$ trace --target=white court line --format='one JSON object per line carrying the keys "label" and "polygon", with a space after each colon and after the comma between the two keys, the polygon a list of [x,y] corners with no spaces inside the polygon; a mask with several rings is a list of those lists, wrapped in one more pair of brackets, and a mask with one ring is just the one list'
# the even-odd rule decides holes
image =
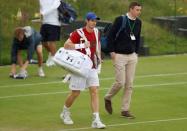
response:
{"label": "white court line", "polygon": [[156,84],[142,85],[135,85],[135,87],[151,87],[162,86],[166,86],[179,85],[186,85],[187,83],[187,82],[175,82],[173,83],[168,83]]}
{"label": "white court line", "polygon": [[0,90],[2,88],[7,88],[16,87],[20,87],[31,86],[42,85],[53,84],[62,83],[62,81],[54,81],[50,82],[45,82],[41,83],[27,84],[20,84],[10,85],[6,85],[0,86]]}
{"label": "white court line", "polygon": [[168,76],[182,75],[187,75],[187,72],[183,72],[181,73],[171,73],[159,74],[147,75],[143,75],[137,76],[135,77],[140,78],[153,77],[161,77],[165,76],[163,77]]}
{"label": "white court line", "polygon": [[69,91],[64,91],[62,92],[52,92],[48,93],[50,92],[44,93],[40,93],[30,94],[20,95],[6,96],[0,97],[0,99],[14,98],[25,97],[35,96],[48,95],[58,94],[62,94],[69,93]]}
{"label": "white court line", "polygon": [[[135,80],[137,78],[143,78],[156,77],[161,77],[170,76],[183,75],[187,75],[187,72],[183,72],[181,73],[173,73],[159,74],[145,75],[141,75],[135,76]],[[106,78],[102,78],[99,80],[110,80],[115,78],[113,77],[110,77]]]}
{"label": "white court line", "polygon": [[[126,123],[114,124],[106,125],[106,129],[109,127],[116,127],[123,126],[134,125],[145,124],[154,123],[167,122],[178,121],[187,120],[187,117],[183,117],[185,118],[181,118],[169,119],[164,119],[158,120],[144,121],[134,122]],[[81,128],[77,128],[67,129],[58,130],[61,131],[72,131],[85,130],[93,129],[90,127],[85,127]]]}
{"label": "white court line", "polygon": [[[28,84],[24,84],[10,85],[6,85],[0,86],[0,89],[3,88],[19,87],[31,86],[40,85],[54,84],[58,83],[62,83],[62,81],[54,81],[52,82],[48,82],[40,83]],[[182,72],[184,73],[172,73],[160,74],[146,75],[141,75],[134,77],[137,78],[142,78],[157,77],[171,76],[182,75],[187,75],[187,72]],[[109,77],[105,78],[102,78],[99,80],[103,81],[108,80],[112,80],[115,78],[113,77]]]}
{"label": "white court line", "polygon": [[[62,92],[53,92],[41,93],[31,94],[19,95],[5,96],[0,97],[0,99],[16,98],[23,97],[35,96],[46,95],[62,94],[64,94],[70,92],[68,91],[64,91]],[[187,82],[177,82],[175,83],[165,83],[159,84],[145,85],[137,85],[133,86],[136,88],[137,87],[153,87],[162,86],[166,86],[181,85],[186,85],[187,83]],[[105,90],[109,88],[107,88],[100,88],[100,90]],[[85,91],[87,91],[86,89]]]}

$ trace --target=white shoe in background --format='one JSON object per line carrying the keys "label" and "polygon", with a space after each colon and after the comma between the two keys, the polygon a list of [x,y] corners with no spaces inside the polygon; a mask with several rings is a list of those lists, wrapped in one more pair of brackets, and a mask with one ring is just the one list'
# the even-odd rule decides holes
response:
{"label": "white shoe in background", "polygon": [[64,83],[69,83],[71,78],[71,74],[67,74],[62,78],[65,78],[61,81]]}
{"label": "white shoe in background", "polygon": [[48,67],[56,65],[53,60],[53,55],[52,57],[50,53],[48,56],[48,59],[46,61],[46,66],[48,66]]}
{"label": "white shoe in background", "polygon": [[40,67],[38,70],[38,76],[41,77],[45,77],[45,74],[42,68]]}

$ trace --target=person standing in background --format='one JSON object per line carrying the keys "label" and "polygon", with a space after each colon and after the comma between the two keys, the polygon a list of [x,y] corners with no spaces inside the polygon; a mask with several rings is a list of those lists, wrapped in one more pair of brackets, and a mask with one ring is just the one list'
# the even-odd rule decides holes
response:
{"label": "person standing in background", "polygon": [[55,55],[56,51],[56,41],[58,41],[60,40],[61,24],[59,20],[59,17],[57,8],[58,8],[60,4],[60,0],[39,0],[40,6],[40,12],[42,21],[42,25],[40,31],[40,32],[42,36],[42,43],[45,48],[46,48],[49,53],[48,58],[46,62],[47,67],[48,66],[52,66],[56,64],[53,61],[53,56]]}
{"label": "person standing in background", "polygon": [[[115,82],[110,89],[109,89],[104,98],[106,111],[110,114],[113,112],[111,98],[116,95],[121,88],[124,87],[123,90],[122,104],[121,111],[121,116],[132,119],[136,117],[129,112],[130,106],[131,98],[133,87],[133,83],[135,72],[136,66],[138,59],[138,54],[140,43],[140,36],[142,23],[140,19],[136,18],[140,15],[142,7],[138,2],[131,2],[129,6],[129,10],[126,16],[120,16],[116,18],[112,27],[109,33],[108,40],[108,47],[113,63],[115,71]],[[121,26],[123,21],[123,17],[126,17],[126,24],[125,28],[121,31],[117,38],[115,38],[117,33]]]}

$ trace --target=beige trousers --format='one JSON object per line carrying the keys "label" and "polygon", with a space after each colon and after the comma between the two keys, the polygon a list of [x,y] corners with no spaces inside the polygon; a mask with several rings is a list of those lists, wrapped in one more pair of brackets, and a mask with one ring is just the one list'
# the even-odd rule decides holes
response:
{"label": "beige trousers", "polygon": [[115,82],[112,86],[108,91],[106,95],[105,94],[105,99],[111,100],[112,97],[117,94],[119,90],[123,87],[124,87],[123,90],[122,105],[121,110],[124,111],[128,111],[130,107],[131,98],[132,92],[133,83],[135,72],[136,66],[138,59],[136,52],[131,54],[127,54],[129,55],[123,54],[116,54],[114,62],[115,76]]}

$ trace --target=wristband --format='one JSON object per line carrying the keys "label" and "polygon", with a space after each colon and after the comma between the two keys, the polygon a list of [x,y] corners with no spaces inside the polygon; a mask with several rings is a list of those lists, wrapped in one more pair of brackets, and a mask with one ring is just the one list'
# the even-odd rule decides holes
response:
{"label": "wristband", "polygon": [[85,48],[85,44],[75,44],[75,49],[80,49]]}

